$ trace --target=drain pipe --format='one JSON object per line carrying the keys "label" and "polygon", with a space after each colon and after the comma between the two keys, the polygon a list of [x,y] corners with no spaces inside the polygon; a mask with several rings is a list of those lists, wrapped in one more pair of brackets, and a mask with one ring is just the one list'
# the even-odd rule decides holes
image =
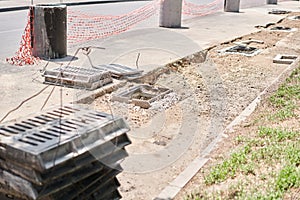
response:
{"label": "drain pipe", "polygon": [[67,55],[67,9],[66,5],[56,4],[42,4],[36,5],[30,7],[32,15],[30,19],[32,26],[31,34],[32,38],[32,52],[33,56],[34,56],[46,59],[51,59],[62,58]]}
{"label": "drain pipe", "polygon": [[224,11],[227,12],[239,12],[240,2],[240,0],[225,0],[224,3]]}
{"label": "drain pipe", "polygon": [[173,28],[179,28],[181,27],[182,9],[182,0],[163,0],[160,7],[160,16],[159,25],[160,27]]}

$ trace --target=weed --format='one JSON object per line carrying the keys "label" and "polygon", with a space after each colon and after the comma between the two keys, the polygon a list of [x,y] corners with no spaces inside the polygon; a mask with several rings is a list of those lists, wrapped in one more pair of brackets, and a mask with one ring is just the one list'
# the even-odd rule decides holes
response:
{"label": "weed", "polygon": [[[230,177],[230,178],[234,178],[236,174],[237,171],[239,171],[247,173],[254,173],[253,169],[250,167],[253,165],[246,166],[248,163],[247,155],[250,151],[250,148],[247,144],[243,149],[237,152],[231,154],[230,158],[224,161],[224,162],[213,167],[209,174],[205,177],[205,183],[208,185],[216,183],[219,183],[225,180]],[[243,168],[243,170],[240,169]]]}
{"label": "weed", "polygon": [[280,172],[277,178],[276,185],[276,189],[282,192],[287,190],[295,186],[295,187],[299,187],[300,186],[300,182],[299,178],[300,176],[300,172],[298,168],[293,165],[287,165],[289,166],[285,166]]}
{"label": "weed", "polygon": [[262,126],[260,127],[259,128],[258,133],[259,137],[264,138],[264,137],[268,137],[271,141],[276,142],[280,142],[284,140],[288,140],[295,139],[299,134],[299,132],[295,131],[291,131],[279,129],[271,128]]}

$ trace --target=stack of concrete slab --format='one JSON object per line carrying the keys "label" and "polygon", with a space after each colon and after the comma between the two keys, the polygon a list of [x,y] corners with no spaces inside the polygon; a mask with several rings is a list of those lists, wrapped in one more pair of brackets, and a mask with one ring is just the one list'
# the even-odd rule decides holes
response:
{"label": "stack of concrete slab", "polygon": [[50,200],[55,199],[59,200],[66,199],[120,199],[121,197],[118,191],[119,183],[115,176],[121,172],[120,161],[128,155],[124,147],[131,143],[126,134],[130,129],[123,119],[118,117],[72,105],[64,106],[29,117],[23,120],[16,121],[0,126],[0,194],[3,196],[12,196],[17,199],[41,199]]}

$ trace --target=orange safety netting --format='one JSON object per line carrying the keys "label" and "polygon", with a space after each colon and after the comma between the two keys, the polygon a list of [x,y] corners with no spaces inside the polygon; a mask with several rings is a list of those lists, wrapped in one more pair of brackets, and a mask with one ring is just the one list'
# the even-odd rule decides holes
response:
{"label": "orange safety netting", "polygon": [[196,4],[183,0],[183,8],[182,12],[184,15],[201,16],[202,16],[214,13],[219,11],[223,8],[224,2],[224,0],[215,0],[210,3],[206,4]]}
{"label": "orange safety netting", "polygon": [[125,31],[129,29],[140,22],[147,19],[157,13],[159,7],[160,1],[156,0],[144,6],[129,13],[123,15],[117,16],[90,15],[77,11],[72,10],[68,10],[68,43],[71,44],[88,41],[89,40],[102,38],[113,35],[118,34]]}
{"label": "orange safety netting", "polygon": [[16,55],[10,58],[6,58],[6,61],[11,64],[20,66],[27,65],[31,65],[35,64],[38,60],[38,58],[34,57],[32,54],[32,37],[31,39],[32,27],[33,29],[30,18],[34,17],[33,16],[31,11],[29,11],[27,23],[23,34],[22,37],[22,41],[21,39],[19,50],[14,54]]}

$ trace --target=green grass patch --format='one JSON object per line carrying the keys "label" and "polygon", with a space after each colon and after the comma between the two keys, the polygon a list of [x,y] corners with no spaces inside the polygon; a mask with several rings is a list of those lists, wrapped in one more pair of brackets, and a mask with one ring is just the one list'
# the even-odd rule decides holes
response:
{"label": "green grass patch", "polygon": [[289,118],[296,117],[295,110],[299,108],[300,92],[300,68],[297,68],[286,81],[283,85],[281,85],[277,91],[269,98],[270,105],[274,107],[277,111],[275,114],[269,116],[269,120],[280,120],[282,121]]}
{"label": "green grass patch", "polygon": [[298,168],[294,165],[287,165],[280,171],[276,181],[276,189],[279,191],[283,192],[293,187],[300,187],[300,169]]}

